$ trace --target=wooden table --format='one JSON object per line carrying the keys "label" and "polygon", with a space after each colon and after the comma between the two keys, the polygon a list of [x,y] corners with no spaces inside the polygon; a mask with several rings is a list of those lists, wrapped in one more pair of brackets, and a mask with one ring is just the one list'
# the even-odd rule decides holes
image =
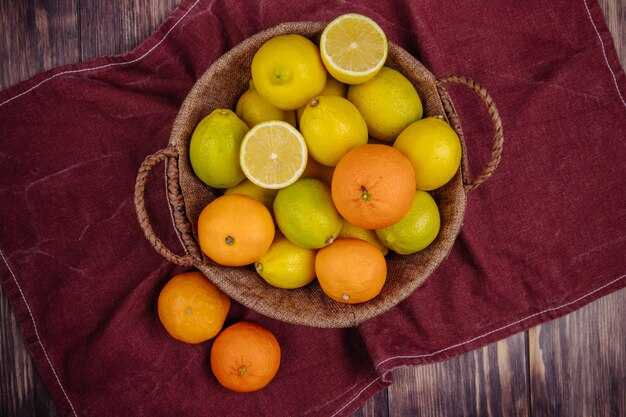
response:
{"label": "wooden table", "polygon": [[[626,416],[626,289],[605,297],[573,313],[464,355],[434,365],[397,369],[393,372],[394,384],[367,401],[353,416],[393,417],[416,416]],[[38,73],[57,66],[128,51],[150,34],[178,4],[181,0],[123,0],[109,1],[87,0],[0,0],[0,90]],[[0,286],[0,416],[55,416],[59,415],[29,356],[10,306]],[[624,68],[626,60],[626,5],[623,0],[600,0]]]}

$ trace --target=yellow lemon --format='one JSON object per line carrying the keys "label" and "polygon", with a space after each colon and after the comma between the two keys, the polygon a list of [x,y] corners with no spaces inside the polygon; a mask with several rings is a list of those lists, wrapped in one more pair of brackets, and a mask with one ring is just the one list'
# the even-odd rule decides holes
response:
{"label": "yellow lemon", "polygon": [[300,130],[305,140],[310,156],[317,161],[326,166],[335,166],[346,153],[355,146],[366,144],[368,140],[368,128],[357,108],[345,98],[336,96],[317,96],[308,103],[303,113],[300,123]]}
{"label": "yellow lemon", "polygon": [[318,47],[310,40],[300,35],[294,34],[276,36],[264,43],[254,55],[251,66],[252,77],[254,86],[261,96],[277,107],[284,110],[294,110],[300,107],[323,90],[326,80],[327,73],[321,60]]}
{"label": "yellow lemon", "polygon": [[349,87],[347,98],[355,105],[367,123],[369,133],[373,138],[387,142],[393,142],[403,129],[415,121],[421,118],[423,114],[423,108],[419,95],[410,81],[399,72],[384,66],[377,75],[365,83]]}
{"label": "yellow lemon", "polygon": [[277,233],[269,251],[255,263],[255,268],[258,273],[266,282],[275,287],[289,289],[293,289],[303,287],[315,279],[315,260],[316,250],[312,249],[303,248],[294,244],[281,234]]}
{"label": "yellow lemon", "polygon": [[423,190],[432,190],[440,187],[447,183],[455,174],[459,167],[462,155],[462,148],[458,135],[442,117],[428,117],[413,123],[404,130],[398,137],[393,146],[406,156],[411,162],[414,168],[417,188]]}
{"label": "yellow lemon", "polygon": [[247,195],[259,201],[271,211],[272,211],[273,202],[278,190],[265,188],[258,186],[247,179],[235,186],[227,189],[224,193],[226,195],[232,194]]}
{"label": "yellow lemon", "polygon": [[295,127],[296,123],[296,116],[293,110],[285,111],[278,108],[270,103],[260,95],[256,89],[252,88],[242,94],[239,99],[236,106],[236,113],[238,117],[246,123],[249,128],[253,127],[257,124],[262,122],[274,120],[281,120],[286,122]]}
{"label": "yellow lemon", "polygon": [[[340,82],[328,74],[326,83],[324,88],[319,95],[326,95],[335,96],[346,97],[348,88],[346,84]],[[302,106],[297,109],[297,118],[298,122],[299,122],[306,106]]]}
{"label": "yellow lemon", "polygon": [[203,118],[193,132],[190,143],[189,157],[194,172],[200,180],[211,187],[220,188],[229,188],[241,182],[245,177],[239,162],[239,152],[242,141],[248,130],[247,125],[237,117],[235,113],[228,109],[217,109]]}
{"label": "yellow lemon", "polygon": [[354,13],[339,16],[328,24],[323,31],[320,40],[320,51],[324,64],[331,75],[339,81],[350,84],[357,84],[362,83],[374,77],[384,64],[387,58],[388,50],[388,43],[386,35],[379,25],[369,17]]}
{"label": "yellow lemon", "polygon": [[339,81],[330,75],[327,75],[327,80],[325,86],[320,95],[328,95],[335,96],[346,97],[348,89],[347,85]]}
{"label": "yellow lemon", "polygon": [[281,232],[293,243],[304,248],[315,249],[323,247],[332,243],[339,233],[343,224],[342,220],[333,203],[329,187],[320,181],[312,178],[307,178],[299,180],[290,186],[279,190],[274,202],[274,214],[276,222]]}
{"label": "yellow lemon", "polygon": [[374,230],[362,228],[358,226],[354,225],[350,223],[344,219],[342,228],[337,238],[355,238],[363,240],[368,242],[380,249],[384,256],[388,253],[388,249],[380,240]]}
{"label": "yellow lemon", "polygon": [[438,235],[440,228],[440,214],[436,203],[429,193],[425,191],[417,190],[410,209],[408,213],[398,222],[385,228],[376,230],[375,232],[381,241],[390,249],[401,255],[409,255],[424,249],[432,243]]}
{"label": "yellow lemon", "polygon": [[260,123],[253,127],[245,136],[241,144],[240,155],[240,163],[245,176],[252,182],[260,187],[274,189],[282,188],[294,183],[302,174],[306,166],[308,156],[306,144],[300,132],[288,123],[281,121],[270,121]]}

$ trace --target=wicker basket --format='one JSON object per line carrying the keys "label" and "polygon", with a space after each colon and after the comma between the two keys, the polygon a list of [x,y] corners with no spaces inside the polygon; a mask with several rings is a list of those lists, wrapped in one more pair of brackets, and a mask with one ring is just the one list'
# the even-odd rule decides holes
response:
{"label": "wicker basket", "polygon": [[[196,237],[196,225],[201,210],[219,194],[205,185],[193,174],[188,155],[190,138],[194,129],[203,117],[216,108],[234,108],[239,96],[246,90],[250,77],[250,67],[253,55],[266,40],[281,34],[297,33],[309,38],[317,44],[325,22],[298,22],[282,24],[254,35],[235,47],[215,62],[196,83],[186,98],[174,123],[168,147],[146,158],[138,173],[135,194],[135,204],[140,224],[147,238],[158,252],[174,263],[197,268],[234,300],[264,315],[290,323],[320,327],[333,328],[354,326],[388,310],[407,297],[426,280],[449,253],[462,225],[466,202],[466,193],[489,177],[499,162],[502,145],[502,130],[499,115],[491,98],[480,85],[464,77],[449,77],[438,79],[413,57],[400,47],[390,43],[387,65],[403,73],[413,84],[421,97],[426,115],[443,115],[460,136],[463,149],[462,166],[450,182],[433,193],[441,213],[441,229],[437,238],[428,248],[413,255],[400,256],[391,252],[388,256],[388,278],[382,292],[370,302],[352,305],[335,302],[325,295],[316,281],[300,289],[288,290],[271,287],[250,267],[227,267],[216,264],[201,253]],[[442,86],[447,83],[463,84],[476,92],[486,105],[492,120],[495,133],[491,159],[482,173],[469,183],[465,176],[467,161],[465,144],[457,115],[448,95]],[[175,228],[185,251],[185,255],[178,255],[163,245],[150,225],[143,196],[148,175],[153,167],[166,159],[167,196]]]}

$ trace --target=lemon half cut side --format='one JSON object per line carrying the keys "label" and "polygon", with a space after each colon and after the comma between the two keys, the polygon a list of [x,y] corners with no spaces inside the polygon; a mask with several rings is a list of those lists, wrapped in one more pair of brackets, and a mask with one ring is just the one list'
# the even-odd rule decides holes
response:
{"label": "lemon half cut side", "polygon": [[294,183],[303,173],[307,163],[307,148],[303,137],[297,129],[284,121],[270,121],[257,124],[246,134],[242,142],[240,152],[240,165],[246,177],[253,183],[261,187],[271,189],[278,189],[286,187]]}
{"label": "lemon half cut side", "polygon": [[382,67],[387,59],[388,51],[388,43],[386,35],[379,25],[369,17],[354,13],[350,13],[339,16],[328,24],[323,31],[320,40],[320,51],[324,64],[331,75],[341,82],[349,84],[359,84],[371,79]]}

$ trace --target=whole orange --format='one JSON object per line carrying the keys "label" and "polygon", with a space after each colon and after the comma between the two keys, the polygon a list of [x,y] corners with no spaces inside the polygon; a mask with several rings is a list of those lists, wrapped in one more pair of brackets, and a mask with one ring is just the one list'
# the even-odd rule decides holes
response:
{"label": "whole orange", "polygon": [[260,390],[270,383],[279,369],[281,357],[281,351],[279,343],[273,333],[260,325],[250,322],[242,321],[228,327],[214,340],[210,355],[210,362],[213,373],[221,385],[236,392],[250,392]]}
{"label": "whole orange", "polygon": [[174,338],[183,342],[194,344],[206,341],[216,336],[222,328],[230,307],[231,299],[198,271],[178,274],[171,278],[161,291],[158,298],[158,316],[166,331]]}
{"label": "whole orange", "polygon": [[217,263],[228,266],[242,266],[255,262],[267,252],[274,238],[275,228],[272,216],[267,208],[261,203],[255,199],[245,195],[231,194],[219,197],[206,206],[200,214],[198,222],[198,234],[199,242],[202,252]]}
{"label": "whole orange", "polygon": [[402,153],[390,146],[381,144],[366,144],[350,149],[338,163],[333,174],[331,191],[334,204],[341,215],[352,224],[367,229],[378,229],[386,227],[400,220],[408,211],[411,205],[415,191],[416,184],[414,170],[412,164]]}
{"label": "whole orange", "polygon": [[361,239],[351,238],[340,238],[318,251],[315,262],[315,267],[318,280],[323,292],[335,301],[352,304],[369,301],[378,295],[382,289],[386,280],[387,272],[386,261],[381,251],[374,245]]}

